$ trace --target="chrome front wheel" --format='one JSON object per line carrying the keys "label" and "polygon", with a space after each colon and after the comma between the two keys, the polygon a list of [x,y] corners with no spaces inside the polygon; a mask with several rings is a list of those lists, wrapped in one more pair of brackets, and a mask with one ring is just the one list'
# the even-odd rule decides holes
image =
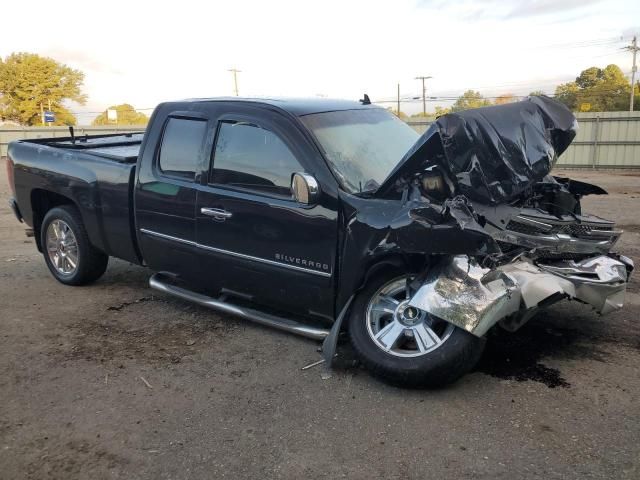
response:
{"label": "chrome front wheel", "polygon": [[52,264],[57,271],[62,275],[73,275],[78,267],[78,245],[76,237],[73,231],[65,221],[57,219],[48,224],[46,235],[46,245],[47,253]]}
{"label": "chrome front wheel", "polygon": [[376,345],[385,352],[400,357],[415,357],[428,354],[441,346],[451,335],[455,328],[452,324],[434,317],[424,311],[408,305],[410,296],[408,286],[411,277],[400,277],[385,284],[371,297],[366,310],[366,322],[369,335]]}
{"label": "chrome front wheel", "polygon": [[416,387],[434,387],[453,382],[472,368],[481,355],[485,341],[443,320],[408,305],[410,297],[408,283],[413,277],[409,274],[399,275],[400,272],[386,270],[372,277],[358,293],[351,306],[348,326],[351,343],[359,357],[371,373],[393,384]]}

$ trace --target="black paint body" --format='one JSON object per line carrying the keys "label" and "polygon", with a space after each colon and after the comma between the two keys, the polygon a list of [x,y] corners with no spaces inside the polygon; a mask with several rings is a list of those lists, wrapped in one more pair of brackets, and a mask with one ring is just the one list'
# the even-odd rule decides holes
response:
{"label": "black paint body", "polygon": [[[200,289],[214,291],[227,290],[286,311],[332,322],[355,291],[379,268],[391,265],[405,271],[422,272],[432,255],[451,254],[487,255],[499,250],[491,236],[482,229],[464,197],[451,198],[441,205],[425,202],[415,184],[400,189],[390,186],[400,177],[396,175],[375,196],[352,195],[341,189],[317,141],[300,120],[301,115],[328,111],[379,108],[371,105],[325,100],[292,101],[272,100],[203,99],[160,104],[153,114],[136,156],[117,159],[91,153],[60,139],[12,142],[8,152],[13,163],[17,206],[26,223],[38,231],[45,207],[60,203],[73,203],[80,211],[92,243],[107,254],[179,276]],[[307,173],[313,175],[321,188],[320,200],[315,205],[305,205],[289,199],[211,183],[210,167],[219,121],[250,121],[279,135]],[[165,175],[158,167],[159,148],[165,123],[170,116],[207,121],[207,136],[199,152],[195,181]],[[201,214],[201,208],[217,208],[234,214],[223,222]]]}

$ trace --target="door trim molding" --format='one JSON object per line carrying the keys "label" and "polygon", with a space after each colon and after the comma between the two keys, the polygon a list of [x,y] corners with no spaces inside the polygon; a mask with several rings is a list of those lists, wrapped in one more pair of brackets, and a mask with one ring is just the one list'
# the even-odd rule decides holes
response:
{"label": "door trim molding", "polygon": [[331,277],[333,273],[319,271],[303,267],[301,267],[271,260],[222,249],[201,244],[194,241],[188,240],[147,229],[142,228],[138,231],[143,234],[175,242],[205,250],[248,260],[263,263],[274,266],[281,267],[306,273],[314,274],[324,277]]}

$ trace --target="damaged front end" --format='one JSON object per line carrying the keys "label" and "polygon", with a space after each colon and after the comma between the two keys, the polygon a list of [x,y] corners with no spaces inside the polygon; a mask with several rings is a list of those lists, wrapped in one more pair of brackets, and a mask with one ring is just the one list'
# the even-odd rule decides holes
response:
{"label": "damaged front end", "polygon": [[[573,113],[549,98],[535,97],[515,104],[478,109],[442,117],[420,139],[376,192],[379,199],[402,195],[400,215],[433,232],[447,224],[450,228],[442,238],[415,236],[416,240],[429,242],[421,247],[431,257],[428,266],[412,281],[409,305],[429,313],[477,336],[482,336],[497,323],[511,332],[520,327],[541,309],[566,298],[591,305],[598,313],[605,315],[622,307],[626,288],[633,266],[631,259],[611,252],[622,232],[610,221],[581,212],[580,199],[585,195],[607,193],[597,186],[549,175],[552,167],[574,138],[577,125]],[[391,229],[397,242],[412,243],[406,239],[407,229]]]}
{"label": "damaged front end", "polygon": [[633,268],[633,262],[624,256],[602,255],[579,261],[568,260],[549,264],[537,263],[525,258],[493,268],[482,268],[476,260],[465,255],[442,258],[440,263],[430,269],[409,301],[409,305],[425,311],[477,336],[482,336],[498,322],[507,330],[515,331],[541,309],[563,299],[573,299],[590,305],[599,313],[604,315],[622,307],[627,282]]}

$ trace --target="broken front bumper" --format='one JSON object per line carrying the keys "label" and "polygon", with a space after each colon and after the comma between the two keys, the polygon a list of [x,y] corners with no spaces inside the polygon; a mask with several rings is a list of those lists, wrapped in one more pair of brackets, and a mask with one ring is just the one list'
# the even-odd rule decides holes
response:
{"label": "broken front bumper", "polygon": [[409,305],[416,307],[453,324],[477,336],[482,336],[497,322],[506,320],[508,325],[520,326],[541,308],[563,298],[575,299],[593,306],[595,310],[604,315],[622,307],[627,283],[633,267],[633,261],[627,257],[610,254],[593,257],[579,261],[564,261],[551,264],[535,264],[526,260],[520,260],[492,269],[482,267],[465,255],[450,257],[430,270],[426,278],[409,301]]}

